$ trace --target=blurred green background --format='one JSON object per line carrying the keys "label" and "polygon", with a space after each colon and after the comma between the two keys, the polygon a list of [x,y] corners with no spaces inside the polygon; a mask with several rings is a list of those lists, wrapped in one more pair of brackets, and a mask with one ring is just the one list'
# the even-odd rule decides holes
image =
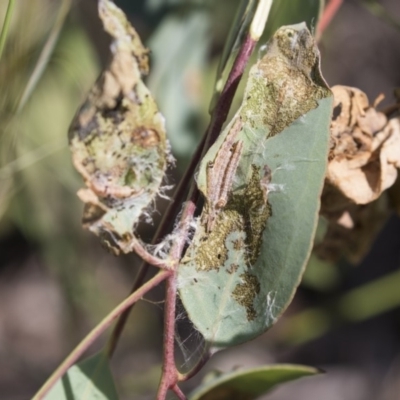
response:
{"label": "blurred green background", "polygon": [[[107,61],[109,40],[100,28],[94,0],[20,0],[16,4],[0,65],[0,398],[10,400],[28,399],[80,339],[129,292],[139,263],[135,256],[114,257],[106,253],[94,238],[80,227],[82,207],[75,194],[83,183],[72,167],[67,141],[68,125],[88,90]],[[217,367],[227,371],[233,368],[279,362],[302,363],[324,368],[327,375],[288,384],[267,397],[274,400],[315,398],[332,399],[400,399],[400,251],[400,219],[392,213],[364,260],[355,267],[342,259],[335,265],[312,258],[303,283],[288,311],[272,330],[255,341],[216,355],[199,376],[186,385],[191,389],[207,371]],[[238,0],[146,0],[136,1],[116,1],[129,15],[133,24],[152,53],[151,73],[147,81],[166,118],[168,132],[178,169],[169,180],[177,182],[208,122],[208,112],[218,61],[237,6]],[[320,44],[323,60],[322,68],[328,83],[356,86],[365,91],[372,101],[382,91],[387,97],[387,104],[391,103],[393,88],[400,86],[400,32],[395,26],[371,14],[359,0],[348,0],[343,6],[325,33]],[[159,288],[135,308],[112,365],[122,399],[154,399],[161,359],[163,290]],[[380,1],[394,18],[400,19],[400,3],[396,0]],[[141,238],[149,240],[160,215],[152,225],[140,227]],[[304,16],[289,6],[288,22],[299,22]],[[4,20],[8,0],[0,1],[0,21]],[[193,333],[185,345],[196,347],[196,337]],[[159,206],[161,215],[166,204],[161,202]]]}

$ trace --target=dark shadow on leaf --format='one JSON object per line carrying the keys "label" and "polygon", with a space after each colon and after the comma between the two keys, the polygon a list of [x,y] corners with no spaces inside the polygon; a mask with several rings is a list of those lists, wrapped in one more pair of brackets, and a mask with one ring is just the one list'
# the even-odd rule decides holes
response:
{"label": "dark shadow on leaf", "polygon": [[62,378],[62,385],[64,390],[65,398],[67,400],[76,400],[75,397],[73,393],[72,386],[68,374],[65,374]]}

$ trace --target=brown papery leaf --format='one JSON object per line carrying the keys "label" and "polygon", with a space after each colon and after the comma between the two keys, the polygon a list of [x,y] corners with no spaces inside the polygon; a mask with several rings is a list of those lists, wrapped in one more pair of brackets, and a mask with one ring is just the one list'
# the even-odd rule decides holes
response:
{"label": "brown papery leaf", "polygon": [[[343,86],[334,86],[332,90],[334,94],[334,107],[331,126],[331,146],[326,180],[321,200],[321,215],[328,220],[328,226],[324,239],[315,248],[316,254],[322,258],[335,261],[343,254],[350,262],[357,263],[364,257],[376,235],[390,213],[386,199],[381,197],[382,193],[395,183],[400,165],[400,117],[389,119],[370,104],[366,95],[360,89]],[[378,105],[380,101],[375,101],[374,105]]]}
{"label": "brown papery leaf", "polygon": [[344,86],[334,86],[332,90],[334,94],[334,110],[331,127],[333,145],[331,149],[327,175],[327,182],[335,187],[348,199],[355,204],[367,204],[379,197],[381,193],[393,184],[397,176],[397,170],[400,166],[400,118],[395,118],[388,121],[385,115],[369,105],[366,95],[358,89]]}

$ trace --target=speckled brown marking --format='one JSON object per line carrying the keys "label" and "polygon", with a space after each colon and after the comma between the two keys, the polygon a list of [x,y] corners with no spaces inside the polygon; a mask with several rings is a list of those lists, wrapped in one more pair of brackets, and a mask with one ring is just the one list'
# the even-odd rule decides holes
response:
{"label": "speckled brown marking", "polygon": [[[288,27],[278,31],[273,38],[268,51],[268,57],[264,57],[251,71],[254,82],[252,86],[252,97],[245,102],[241,116],[252,115],[251,110],[259,109],[259,104],[265,104],[263,111],[263,122],[269,129],[269,137],[276,135],[292,124],[298,118],[317,107],[317,100],[327,97],[330,92],[319,71],[319,53],[309,32],[305,30],[298,30]],[[244,116],[244,123],[248,122]]]}
{"label": "speckled brown marking", "polygon": [[244,242],[239,240],[234,243],[234,247],[238,250],[245,248],[247,262],[249,266],[255,263],[259,255],[262,242],[262,233],[265,227],[268,218],[271,213],[270,207],[267,201],[267,194],[260,182],[260,169],[252,164],[252,174],[248,184],[245,189],[231,195],[222,213],[217,214],[214,229],[205,236],[197,250],[196,255],[196,264],[198,270],[205,270],[218,269],[225,264],[227,260],[228,252],[226,245],[226,238],[232,232],[245,232],[246,236]]}
{"label": "speckled brown marking", "polygon": [[238,251],[242,249],[244,245],[244,241],[242,239],[238,239],[233,241],[233,246],[234,250],[237,250]]}
{"label": "speckled brown marking", "polygon": [[149,129],[143,126],[142,126],[135,129],[132,134],[132,142],[141,146],[145,148],[148,147],[156,146],[160,143],[160,138],[156,130],[152,129]]}
{"label": "speckled brown marking", "polygon": [[239,269],[239,265],[234,263],[232,263],[227,270],[228,273],[230,274],[234,274]]}
{"label": "speckled brown marking", "polygon": [[245,307],[248,321],[252,321],[258,316],[254,308],[254,300],[260,291],[260,284],[256,276],[255,276],[247,272],[239,276],[244,282],[237,284],[232,293],[233,298],[242,306]]}

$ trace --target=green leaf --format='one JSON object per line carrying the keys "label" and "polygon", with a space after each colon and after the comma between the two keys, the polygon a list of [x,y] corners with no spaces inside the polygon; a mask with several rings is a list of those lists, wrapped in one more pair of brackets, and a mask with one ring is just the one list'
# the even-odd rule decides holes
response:
{"label": "green leaf", "polygon": [[321,372],[314,368],[298,365],[282,365],[265,366],[252,369],[244,370],[224,375],[204,384],[189,396],[189,400],[253,400],[273,389],[276,385],[303,377],[317,374]]}
{"label": "green leaf", "polygon": [[56,384],[45,398],[47,400],[119,400],[108,363],[108,360],[104,353],[99,353],[71,367],[68,371]]}
{"label": "green leaf", "polygon": [[197,179],[198,186],[205,198],[205,205],[194,237],[179,267],[180,296],[191,320],[211,347],[222,348],[248,341],[269,329],[288,306],[299,283],[310,253],[316,226],[327,161],[330,116],[332,107],[331,94],[319,72],[319,54],[312,37],[304,24],[281,28],[269,43],[267,54],[251,69],[242,106],[201,162]]}

